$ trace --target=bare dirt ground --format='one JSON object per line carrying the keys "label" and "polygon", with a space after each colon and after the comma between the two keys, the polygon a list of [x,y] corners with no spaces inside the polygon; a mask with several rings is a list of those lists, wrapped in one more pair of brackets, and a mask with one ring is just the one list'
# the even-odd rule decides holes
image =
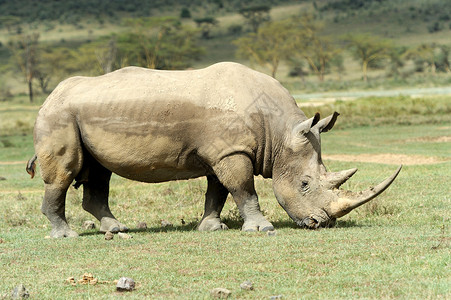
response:
{"label": "bare dirt ground", "polygon": [[[446,162],[451,160],[438,157],[417,155],[395,154],[386,153],[378,154],[363,154],[352,155],[346,154],[338,154],[322,155],[323,160],[332,160],[352,162],[364,162],[373,163],[392,164],[397,165],[401,164],[406,165],[412,165],[433,164]],[[429,142],[451,142],[451,136],[441,136],[443,137],[429,138],[422,138],[412,139],[412,141]],[[21,164],[26,165],[27,161],[0,161],[0,165],[14,165]]]}
{"label": "bare dirt ground", "polygon": [[362,162],[377,163],[399,165],[399,164],[408,165],[414,165],[433,164],[445,162],[450,160],[437,157],[431,157],[419,155],[392,154],[387,153],[385,154],[365,154],[351,155],[345,154],[323,155],[323,160],[334,160],[352,162]]}
{"label": "bare dirt ground", "polygon": [[12,165],[23,164],[27,164],[27,161],[0,161],[0,165]]}
{"label": "bare dirt ground", "polygon": [[431,142],[440,143],[447,142],[451,142],[451,136],[442,136],[438,137],[422,137],[411,139],[405,140],[408,142]]}
{"label": "bare dirt ground", "polygon": [[[431,88],[406,88],[402,89],[382,90],[358,91],[332,92],[316,93],[298,94],[294,94],[293,97],[298,100],[312,101],[314,102],[318,101],[331,102],[335,101],[338,99],[345,101],[363,97],[388,97],[399,96],[403,95],[406,96],[417,97],[429,95],[451,95],[451,87],[433,87]],[[316,106],[315,103],[310,103],[311,105]]]}

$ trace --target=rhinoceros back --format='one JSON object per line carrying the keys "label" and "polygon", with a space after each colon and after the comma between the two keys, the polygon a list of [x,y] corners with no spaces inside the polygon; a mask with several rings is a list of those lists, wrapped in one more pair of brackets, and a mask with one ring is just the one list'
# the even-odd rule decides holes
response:
{"label": "rhinoceros back", "polygon": [[291,97],[281,85],[270,77],[234,63],[221,63],[201,70],[183,71],[160,71],[133,67],[129,67],[98,77],[75,77],[64,82],[50,95],[42,110],[43,115],[63,116],[68,120],[72,120],[80,132],[81,141],[86,150],[103,165],[117,174],[131,179],[149,182],[157,182],[178,179],[185,179],[206,175],[210,170],[209,166],[213,165],[223,157],[235,152],[245,153],[254,158],[263,137],[253,123],[252,114],[258,113],[253,103],[263,92],[268,97],[287,99]]}

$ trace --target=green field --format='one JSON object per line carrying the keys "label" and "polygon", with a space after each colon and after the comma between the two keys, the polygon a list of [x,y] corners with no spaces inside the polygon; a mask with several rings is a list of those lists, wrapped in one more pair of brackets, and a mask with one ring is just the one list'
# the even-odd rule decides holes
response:
{"label": "green field", "polygon": [[[336,128],[322,137],[325,165],[334,171],[356,167],[360,170],[343,188],[354,190],[364,189],[381,181],[395,170],[398,163],[405,163],[404,168],[392,186],[376,199],[341,219],[335,228],[312,231],[297,228],[278,204],[272,192],[271,181],[257,178],[256,187],[264,213],[277,229],[275,237],[260,233],[245,233],[240,231],[241,222],[232,199],[228,199],[222,215],[230,231],[205,233],[194,230],[203,213],[203,199],[206,186],[206,179],[155,184],[144,184],[112,176],[110,202],[113,213],[131,228],[129,240],[114,239],[108,242],[95,230],[83,230],[82,223],[94,218],[81,209],[82,190],[69,189],[66,210],[69,223],[81,236],[75,239],[54,240],[45,238],[50,232],[50,222],[39,212],[44,189],[39,174],[32,181],[25,171],[25,161],[33,155],[31,130],[37,107],[14,102],[0,108],[0,176],[6,178],[0,182],[0,258],[4,280],[0,281],[0,294],[10,293],[20,282],[25,285],[34,299],[106,299],[121,297],[113,282],[123,276],[132,277],[137,283],[137,289],[124,295],[134,299],[208,299],[212,288],[223,287],[231,290],[233,299],[268,299],[272,296],[283,295],[283,299],[391,298],[430,299],[451,297],[449,208],[451,203],[451,156],[449,98],[426,98],[413,101],[406,97],[381,99],[363,99],[314,108],[325,114],[334,109],[343,111]],[[395,160],[376,163],[328,160],[326,156],[351,155],[358,157],[362,155],[393,155]],[[65,280],[72,276],[79,280],[84,273],[90,273],[100,281],[94,285],[71,285]],[[389,111],[400,110],[409,106],[402,118],[389,118]],[[254,291],[240,290],[240,284],[246,280],[253,281]],[[148,230],[136,229],[137,222],[147,222]],[[424,105],[438,108],[418,112],[416,108]],[[349,116],[366,114],[366,123]],[[161,220],[172,222],[173,227],[161,227]],[[10,126],[20,121],[23,127]],[[382,102],[398,104],[380,106]],[[396,160],[396,155],[402,155],[402,160]],[[430,164],[430,157],[437,160]]]}
{"label": "green field", "polygon": [[[32,131],[37,112],[48,94],[40,91],[36,77],[33,83],[35,100],[29,104],[26,81],[8,45],[21,34],[40,33],[39,46],[46,50],[63,47],[88,56],[94,53],[83,52],[83,46],[102,46],[113,35],[129,34],[132,29],[124,26],[123,18],[178,16],[183,8],[189,8],[192,18],[180,20],[182,25],[196,26],[194,18],[213,17],[219,22],[213,28],[209,39],[198,38],[197,42],[205,51],[201,58],[188,62],[194,68],[201,68],[220,61],[237,61],[269,75],[270,69],[236,57],[234,40],[250,32],[250,28],[238,12],[242,2],[230,0],[190,1],[139,1],[69,0],[63,1],[7,0],[0,3],[0,204],[0,299],[7,299],[16,286],[24,283],[32,299],[210,299],[210,289],[221,287],[231,290],[231,299],[267,299],[279,295],[284,299],[451,299],[451,232],[450,227],[451,187],[451,96],[418,94],[389,97],[340,97],[332,92],[391,91],[451,86],[450,58],[451,4],[442,0],[364,0],[246,1],[250,6],[271,3],[270,19],[277,22],[304,12],[310,12],[323,27],[317,34],[330,37],[341,51],[343,65],[341,70],[331,67],[321,82],[304,61],[303,76],[289,77],[295,63],[285,60],[280,63],[276,78],[294,95],[326,93],[332,97],[297,101],[308,117],[320,111],[322,118],[337,111],[341,114],[333,130],[322,135],[322,152],[325,165],[332,171],[354,168],[360,169],[342,188],[355,191],[365,189],[380,182],[394,172],[399,164],[405,165],[395,182],[380,196],[340,219],[335,228],[316,230],[299,229],[275,200],[270,179],[256,178],[256,188],[264,215],[275,225],[276,235],[240,232],[242,221],[230,195],[221,216],[231,230],[220,232],[198,232],[196,227],[202,216],[207,183],[205,178],[146,185],[112,175],[109,204],[114,215],[130,228],[131,239],[120,239],[117,235],[109,242],[95,229],[83,229],[83,222],[96,219],[82,209],[83,188],[69,188],[66,204],[68,224],[81,235],[74,239],[49,239],[51,224],[40,211],[44,190],[39,170],[32,181],[25,170],[26,161],[34,155]],[[437,71],[423,59],[423,70],[417,71],[415,59],[402,57],[404,64],[396,75],[391,72],[386,59],[381,66],[370,67],[367,83],[362,80],[361,65],[342,44],[344,35],[363,33],[389,39],[397,46],[412,50],[421,45],[436,47],[428,55],[436,62],[447,54],[448,70]],[[85,66],[81,55],[72,71],[53,71],[48,90],[52,90],[64,78],[74,75],[92,75],[96,60]],[[136,290],[126,293],[117,292],[114,281],[124,276],[136,280]],[[90,273],[99,281],[92,285],[67,283],[67,278],[81,279],[84,273]],[[242,290],[239,285],[247,279],[253,283],[254,291]],[[19,23],[9,28],[4,22],[11,16],[18,16]],[[137,229],[138,222],[147,222],[148,229]],[[229,32],[232,26],[241,26],[240,32]],[[162,221],[173,223],[168,227],[162,227]]]}

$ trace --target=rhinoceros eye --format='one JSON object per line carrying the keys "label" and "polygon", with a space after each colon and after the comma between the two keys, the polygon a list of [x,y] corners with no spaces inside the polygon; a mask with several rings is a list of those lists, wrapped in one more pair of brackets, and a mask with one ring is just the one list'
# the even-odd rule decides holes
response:
{"label": "rhinoceros eye", "polygon": [[309,190],[309,185],[308,181],[304,180],[302,180],[301,185],[302,192],[303,191],[305,192]]}

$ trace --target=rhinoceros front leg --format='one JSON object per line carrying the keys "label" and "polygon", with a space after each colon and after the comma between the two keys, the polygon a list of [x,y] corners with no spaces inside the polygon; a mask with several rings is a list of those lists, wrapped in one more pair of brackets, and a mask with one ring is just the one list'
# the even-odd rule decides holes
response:
{"label": "rhinoceros front leg", "polygon": [[111,172],[90,158],[88,163],[89,163],[88,179],[83,184],[83,200],[82,205],[85,210],[90,213],[100,221],[100,232],[120,232],[129,230],[126,226],[118,221],[111,212],[108,204],[109,190],[109,183],[111,176]]}
{"label": "rhinoceros front leg", "polygon": [[257,196],[254,185],[253,165],[249,157],[243,154],[236,154],[224,158],[213,168],[218,178],[232,195],[238,207],[241,217],[245,220],[242,229],[244,231],[267,231],[274,230],[273,226],[263,215],[260,209]]}
{"label": "rhinoceros front leg", "polygon": [[207,191],[205,195],[205,205],[204,214],[202,219],[198,226],[198,230],[203,231],[228,230],[227,225],[222,222],[220,218],[220,214],[223,208],[229,192],[221,183],[216,176],[207,176],[208,184]]}
{"label": "rhinoceros front leg", "polygon": [[43,202],[41,208],[42,213],[48,218],[52,225],[52,229],[50,235],[52,238],[73,237],[79,236],[76,232],[70,229],[65,216],[65,202],[67,190],[69,188],[65,187],[58,186],[51,184],[45,184],[45,193]]}

